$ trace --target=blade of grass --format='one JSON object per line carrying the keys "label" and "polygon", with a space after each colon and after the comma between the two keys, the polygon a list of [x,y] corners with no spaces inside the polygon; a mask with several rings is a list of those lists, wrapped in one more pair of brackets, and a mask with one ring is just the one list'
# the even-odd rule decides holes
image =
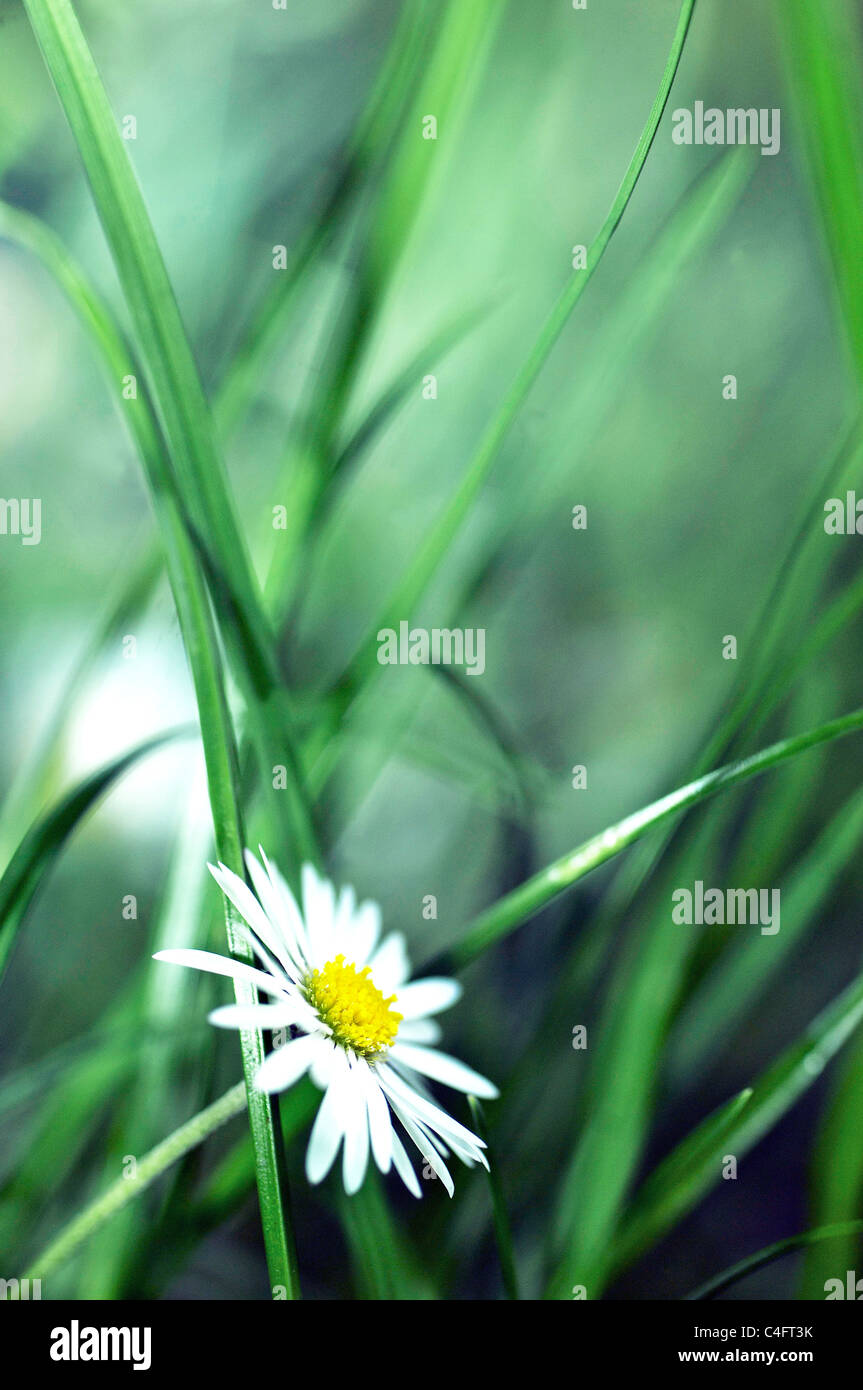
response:
{"label": "blade of grass", "polygon": [[[568,1251],[572,1283],[581,1283],[595,1291],[603,1286],[609,1241],[637,1161],[665,1020],[680,987],[684,957],[677,948],[680,930],[667,915],[660,931],[639,934],[626,954],[620,988],[614,992],[602,1030],[601,1046],[593,1064],[592,1103],[562,1189],[556,1224],[560,1248]],[[453,952],[457,967],[466,963],[532,913],[661,820],[724,787],[735,785],[756,773],[778,765],[826,735],[828,740],[838,732],[835,722],[796,739],[784,740],[759,754],[697,780],[597,836],[526,883],[483,915]],[[860,728],[861,711],[851,717],[853,727]],[[842,720],[843,733],[852,731]]]}
{"label": "blade of grass", "polygon": [[349,1247],[358,1297],[366,1300],[407,1301],[425,1300],[433,1297],[428,1282],[418,1267],[416,1256],[388,1209],[386,1195],[376,1169],[370,1165],[363,1187],[352,1197],[348,1197],[339,1189],[338,1208],[341,1224]]}
{"label": "blade of grass", "polygon": [[[475,0],[470,6],[451,0],[435,13],[432,43],[426,43],[416,80],[402,90],[400,103],[392,103],[392,150],[359,255],[354,250],[356,265],[319,379],[311,413],[315,428],[308,445],[316,458],[323,486],[331,466],[332,442],[340,428],[365,353],[384,308],[388,292],[433,185],[437,183],[482,70],[504,6],[503,0]],[[433,141],[422,139],[422,123],[427,113],[435,113],[440,137]]]}
{"label": "blade of grass", "polygon": [[486,1143],[489,1167],[486,1173],[491,1200],[493,1222],[502,1278],[507,1297],[517,1301],[520,1297],[511,1227],[499,1169],[488,1141],[488,1133],[481,1104],[474,1096],[468,1096],[474,1131]]}
{"label": "blade of grass", "polygon": [[351,700],[353,691],[377,669],[375,639],[378,631],[412,615],[429,582],[471,508],[515,420],[579,300],[589,284],[630,201],[652,145],[681,57],[696,0],[683,0],[661,81],[633,156],[606,219],[588,249],[586,269],[574,273],[552,309],[534,345],[511,386],[498,413],[487,430],[452,500],[417,552],[414,561],[379,618],[371,626],[341,681]]}
{"label": "blade of grass", "polygon": [[56,861],[70,835],[113,785],[140,761],[179,737],[190,737],[196,732],[193,727],[184,727],[146,740],[131,750],[88,776],[64,795],[60,801],[32,824],[23,837],[0,878],[0,979],[5,970],[18,928],[44,878]]}
{"label": "blade of grass", "polygon": [[779,1241],[741,1260],[722,1273],[714,1277],[686,1296],[687,1301],[701,1301],[711,1299],[748,1275],[780,1258],[787,1253],[863,1232],[863,1221],[855,1220],[848,1222],[822,1226]]}
{"label": "blade of grass", "polygon": [[[160,1221],[154,1228],[146,1248],[141,1250],[129,1281],[132,1288],[148,1299],[160,1297],[185,1266],[189,1255],[205,1237],[238,1213],[255,1190],[255,1161],[254,1150],[247,1132],[220,1158],[199,1191],[189,1196],[178,1192],[168,1205]],[[280,1110],[281,1130],[284,1144],[288,1145],[311,1120],[320,1101],[320,1093],[307,1078],[283,1094]]]}
{"label": "blade of grass", "polygon": [[292,250],[290,264],[279,276],[274,289],[265,294],[244,337],[232,357],[216,396],[216,417],[224,435],[232,432],[245,414],[264,375],[266,365],[298,301],[308,271],[341,231],[345,216],[359,196],[379,176],[380,166],[404,118],[404,105],[416,81],[434,18],[432,7],[423,0],[410,0],[401,7],[390,45],[364,111],[354,131],[330,191],[316,217]]}
{"label": "blade of grass", "polygon": [[94,62],[69,0],[22,0],[80,154],[138,338],[143,363],[191,519],[199,529],[212,532],[219,553],[240,594],[245,596],[250,583],[245,552],[233,521],[222,464],[217,451],[201,383],[155,235],[123,141]]}
{"label": "blade of grass", "polygon": [[[164,466],[164,454],[143,460],[165,546],[171,582],[198,701],[217,851],[225,864],[242,876],[244,838],[239,809],[236,742],[224,690],[220,657],[207,594],[190,536],[203,528],[254,637],[257,657],[277,692],[279,683],[267,624],[233,514],[203,390],[145,205],[94,63],[69,0],[23,0],[81,155],[139,340],[146,371],[171,450],[173,468]],[[265,1053],[260,1029],[240,1034],[251,1128],[255,1145],[262,1221],[271,1282],[295,1297],[299,1290],[282,1150],[274,1119],[275,1102],[254,1087],[254,1077]],[[251,704],[274,736],[276,721],[284,728],[286,706],[282,700]],[[241,960],[249,956],[234,909],[225,904],[229,947]],[[237,985],[238,1003],[252,1003],[255,990]],[[301,790],[291,807],[302,805]],[[259,672],[248,673],[253,684]]]}
{"label": "blade of grass", "polygon": [[[210,568],[223,576],[252,641],[253,663],[241,665],[238,675],[252,693],[250,708],[262,766],[273,768],[276,750],[287,742],[292,751],[284,760],[289,773],[291,796],[273,802],[280,815],[287,809],[293,819],[293,836],[305,851],[315,843],[293,745],[290,705],[281,684],[269,625],[234,512],[206,398],[152,225],[119,128],[70,0],[22,0],[78,148],[134,326],[145,373],[169,447],[172,470],[165,481],[176,486],[180,512],[210,557]],[[262,683],[268,688],[268,699],[257,699]],[[250,662],[249,648],[240,648]]]}
{"label": "blade of grass", "polygon": [[116,1213],[159,1178],[167,1169],[221,1126],[246,1109],[246,1089],[244,1083],[238,1083],[210,1106],[193,1117],[141,1158],[134,1177],[122,1175],[95,1201],[85,1208],[33,1262],[26,1277],[47,1280],[53,1272],[70,1258],[84,1241]]}
{"label": "blade of grass", "polygon": [[[0,231],[39,258],[55,279],[84,326],[101,359],[113,393],[151,483],[172,493],[172,473],[156,412],[134,356],[104,302],[52,231],[37,219],[0,202]],[[269,782],[274,759],[270,750],[279,749],[292,776],[287,788],[288,798],[277,797],[275,803],[281,814],[283,807],[291,845],[295,831],[302,859],[317,859],[317,848],[297,760],[291,740],[283,748],[282,725],[290,727],[292,715],[270,659],[261,657],[258,633],[239,604],[228,577],[223,575],[206,545],[200,544],[202,559],[221,596],[226,629],[241,668],[241,677],[253,693],[250,722],[266,786]],[[131,375],[141,384],[136,400],[126,400],[122,395],[122,383]],[[119,602],[120,612],[136,598],[136,587],[124,590]]]}
{"label": "blade of grass", "polygon": [[[782,927],[778,937],[751,936],[726,951],[687,1001],[673,1028],[667,1050],[670,1061],[669,1080],[681,1086],[685,1077],[701,1074],[778,972],[814,920],[863,836],[863,794],[857,790],[840,808],[806,854],[801,858],[782,893]],[[752,881],[731,873],[730,882]]]}
{"label": "blade of grass", "polygon": [[[291,498],[287,508],[291,530],[289,534],[281,533],[267,577],[266,590],[278,595],[282,612],[289,611],[281,626],[289,631],[295,622],[297,604],[309,587],[315,547],[341,492],[347,484],[355,463],[404,402],[423,372],[429,371],[477,325],[486,310],[475,308],[460,314],[435,334],[408,362],[365,412],[344,443],[337,448],[329,472],[322,469],[307,441],[314,432],[310,423],[305,432],[306,441],[288,452],[274,496]],[[298,581],[302,577],[302,592],[298,592]]]}
{"label": "blade of grass", "polygon": [[76,658],[45,727],[41,730],[32,752],[22,763],[3,799],[0,811],[0,863],[6,865],[18,841],[20,826],[34,820],[40,807],[51,799],[57,769],[72,715],[97,668],[100,659],[122,635],[134,629],[132,625],[152,596],[161,572],[161,559],[154,563],[154,551],[148,544],[132,565],[129,575],[87,638]]}
{"label": "blade of grass", "polygon": [[[755,1145],[819,1077],[828,1063],[854,1033],[863,1018],[863,978],[862,974],[811,1023],[800,1040],[791,1045],[757,1080],[752,1088],[720,1113],[721,1124],[714,1115],[690,1133],[646,1179],[626,1213],[608,1256],[612,1270],[617,1273],[652,1246],[720,1180],[723,1154],[732,1153],[739,1159]],[[572,1272],[573,1263],[568,1256],[553,1285],[560,1290]]]}
{"label": "blade of grass", "polygon": [[[213,1040],[209,1030],[200,1030],[190,1045],[183,1022],[196,1016],[193,1000],[200,999],[200,983],[187,972],[172,972],[167,981],[157,961],[149,959],[135,1020],[141,1041],[137,1064],[115,1110],[102,1164],[108,1181],[121,1170],[124,1156],[142,1154],[162,1135],[174,1130],[182,1114],[204,1107],[213,1097],[211,1084]],[[212,832],[200,784],[193,780],[176,835],[165,886],[148,939],[148,955],[169,948],[209,947],[211,929],[219,925],[214,894],[205,896],[202,867],[212,855]],[[103,1300],[128,1298],[127,1287],[135,1266],[145,1264],[160,1210],[144,1199],[130,1206],[90,1242],[78,1283],[79,1297]],[[198,1154],[194,1153],[175,1170],[159,1206],[170,1202]]]}
{"label": "blade of grass", "polygon": [[798,114],[798,124],[836,287],[836,313],[844,328],[859,392],[863,383],[863,295],[859,273],[859,249],[863,236],[863,112],[859,76],[863,59],[859,15],[855,6],[840,0],[827,7],[813,0],[783,0],[775,8],[787,73]]}
{"label": "blade of grass", "polygon": [[810,749],[863,728],[863,710],[858,710],[802,734],[782,740],[751,756],[719,768],[663,797],[602,831],[531,878],[480,915],[470,926],[451,952],[454,968],[461,969],[567,889],[641,837],[654,826],[720,791],[739,784]]}
{"label": "blade of grass", "polygon": [[571,421],[568,436],[576,452],[564,451],[566,465],[555,471],[553,459],[544,460],[544,470],[508,481],[507,494],[511,502],[509,518],[489,529],[488,539],[475,545],[452,607],[454,615],[473,602],[514,536],[522,538],[526,551],[537,543],[530,524],[538,528],[547,526],[550,506],[558,505],[558,497],[568,498],[576,469],[581,477],[587,476],[596,441],[630,383],[635,355],[661,327],[662,314],[680,293],[684,277],[698,256],[719,233],[738,204],[757,167],[752,149],[739,147],[718,159],[686,190],[653,243],[643,253],[621,293],[601,323],[591,343],[590,362],[573,386],[573,395],[565,416]]}
{"label": "blade of grass", "polygon": [[[860,1134],[860,1116],[863,1111],[863,1038],[858,1036],[845,1058],[834,1082],[821,1123],[813,1144],[811,1210],[816,1223],[841,1221],[854,1217],[863,1207],[863,1145]],[[823,1298],[825,1281],[854,1267],[859,1256],[860,1242],[849,1232],[846,1239],[828,1249],[811,1250],[805,1261],[800,1298]]]}

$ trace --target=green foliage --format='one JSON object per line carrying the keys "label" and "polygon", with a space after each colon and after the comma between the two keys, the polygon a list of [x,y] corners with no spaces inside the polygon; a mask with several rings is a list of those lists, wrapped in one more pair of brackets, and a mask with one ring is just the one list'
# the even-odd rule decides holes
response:
{"label": "green foliage", "polygon": [[[359,116],[351,109],[316,201],[290,209],[287,266],[242,299],[210,283],[205,325],[234,344],[216,369],[180,311],[156,194],[151,214],[111,102],[71,0],[22,0],[87,179],[122,300],[95,257],[51,229],[63,199],[27,212],[11,190],[0,206],[0,237],[37,260],[74,311],[83,344],[100,366],[147,489],[156,529],[117,578],[0,810],[0,973],[37,924],[37,899],[92,851],[83,826],[102,799],[187,727],[137,741],[77,781],[56,771],[117,638],[156,614],[165,571],[197,707],[211,821],[187,811],[162,893],[127,979],[67,1042],[13,1068],[0,1089],[0,1109],[23,1113],[0,1192],[0,1240],[15,1265],[85,1298],[159,1297],[186,1268],[198,1245],[257,1195],[271,1292],[300,1295],[287,1173],[303,1222],[339,1223],[343,1238],[317,1285],[362,1299],[427,1300],[461,1293],[472,1277],[483,1296],[569,1298],[578,1284],[594,1299],[658,1248],[718,1183],[725,1154],[743,1155],[769,1135],[855,1033],[863,1015],[863,978],[857,976],[825,1009],[817,988],[804,993],[795,1035],[769,1032],[771,1066],[747,1049],[743,1077],[716,1096],[705,1081],[818,941],[861,844],[863,801],[853,774],[863,719],[857,683],[838,668],[858,637],[863,587],[819,526],[824,497],[853,486],[859,471],[863,333],[858,264],[863,225],[859,32],[852,5],[783,0],[778,12],[805,160],[856,384],[850,399],[806,433],[804,469],[781,471],[794,437],[778,439],[764,554],[734,566],[734,592],[706,598],[683,559],[694,601],[645,599],[652,658],[622,658],[628,610],[658,564],[644,517],[690,507],[698,467],[675,473],[666,456],[693,448],[688,431],[706,403],[651,414],[639,389],[738,219],[744,227],[767,163],[749,149],[723,153],[673,191],[657,132],[698,30],[696,0],[682,0],[672,33],[661,5],[663,58],[637,54],[639,109],[614,105],[627,144],[576,209],[587,266],[547,277],[539,314],[517,317],[510,287],[463,280],[450,305],[434,283],[440,213],[482,164],[490,215],[476,198],[476,226],[497,233],[496,112],[514,98],[491,79],[522,60],[523,36],[564,21],[495,0],[404,0]],[[203,1024],[207,984],[163,977],[146,956],[164,946],[225,944],[204,862],[210,852],[242,876],[244,844],[262,842],[296,886],[303,861],[337,875],[366,847],[363,889],[416,916],[398,868],[408,846],[424,882],[427,846],[445,828],[452,864],[437,891],[446,921],[410,941],[416,959],[465,974],[464,1043],[502,1084],[502,1099],[464,1115],[488,1141],[492,1172],[465,1174],[446,1210],[433,1189],[415,1212],[394,1204],[374,1168],[352,1199],[330,1186],[310,1196],[298,1161],[318,1096],[309,1082],[273,1101],[251,1083],[270,1042],[258,1029],[241,1033],[244,1084],[231,1084],[237,1060]],[[846,1052],[812,1154],[812,1229],[743,1259],[689,1296],[711,1297],[792,1250],[806,1249],[803,1293],[817,1298],[830,1271],[858,1249],[863,1169],[858,1130],[863,1054],[857,1037]],[[480,689],[454,671],[409,671],[397,690],[377,665],[377,632],[433,608],[450,624],[489,611],[503,633],[519,605],[530,613],[507,650],[533,649],[535,666]],[[712,873],[783,881],[782,934],[701,940],[670,919],[669,890]],[[558,604],[530,591],[537,554],[556,551],[574,502],[589,498],[595,536],[593,454],[622,535],[647,549],[643,568],[626,560],[608,524]],[[690,692],[668,628],[746,628],[734,682],[712,676]],[[441,434],[417,413],[417,383],[430,371],[461,373],[465,412]],[[599,814],[561,800],[561,765],[588,756],[607,773]],[[540,160],[556,111],[534,92],[524,130],[507,127],[507,159]],[[260,264],[276,238],[268,184],[284,185],[259,166],[260,211],[233,209]],[[538,756],[528,721],[513,714],[528,685],[536,728],[560,705],[570,718]],[[643,1169],[672,1098],[690,1117],[662,1160]],[[404,331],[402,297],[413,276],[428,280],[429,320]],[[585,703],[595,633],[602,628],[617,656],[600,658],[597,702]],[[747,457],[763,401],[755,384],[733,447]],[[616,563],[624,576],[619,611],[596,596]],[[231,953],[251,959],[233,907],[224,921]],[[423,831],[403,830],[405,793],[423,805]],[[577,1020],[591,1020],[584,1059],[568,1043]],[[127,1153],[140,1154],[135,1182],[116,1175]],[[247,1129],[226,1143],[224,1126],[245,1111]],[[610,90],[618,102],[617,53],[608,52]],[[274,506],[287,512],[283,533],[269,524]],[[433,112],[439,139],[419,134]],[[507,997],[524,974],[525,1002]],[[684,529],[667,548],[695,546]]]}

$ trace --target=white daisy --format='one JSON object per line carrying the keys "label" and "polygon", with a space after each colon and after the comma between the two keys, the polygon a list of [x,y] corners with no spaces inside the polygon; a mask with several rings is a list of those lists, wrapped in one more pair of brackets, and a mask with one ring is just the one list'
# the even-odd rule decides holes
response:
{"label": "white daisy", "polygon": [[223,892],[242,915],[249,929],[243,932],[262,968],[198,949],[176,949],[157,952],[154,959],[192,967],[254,984],[272,1002],[219,1007],[208,1016],[216,1026],[290,1031],[291,1038],[265,1058],[256,1075],[256,1087],[271,1094],[288,1088],[307,1073],[323,1093],[305,1156],[308,1181],[318,1183],[327,1175],[343,1142],[343,1179],[346,1193],[355,1193],[363,1183],[370,1150],[381,1173],[393,1166],[413,1196],[422,1196],[417,1177],[393,1122],[394,1116],[451,1195],[454,1185],[444,1161],[450,1151],[468,1166],[486,1161],[483,1141],[441,1109],[432,1099],[424,1077],[478,1097],[493,1098],[499,1093],[489,1080],[432,1046],[441,1034],[432,1016],[456,1003],[462,988],[450,978],[427,978],[408,983],[409,967],[403,935],[393,931],[380,942],[381,914],[378,905],[369,901],[358,905],[349,886],[339,893],[308,864],[302,869],[302,912],[280,873],[260,849],[262,864],[247,850],[245,858],[254,891],[225,865],[208,866]]}

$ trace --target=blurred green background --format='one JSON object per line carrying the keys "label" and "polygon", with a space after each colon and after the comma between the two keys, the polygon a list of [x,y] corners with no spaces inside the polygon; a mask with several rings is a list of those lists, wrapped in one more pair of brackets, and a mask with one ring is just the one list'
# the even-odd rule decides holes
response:
{"label": "blurred green background", "polygon": [[[487,671],[473,685],[518,752],[508,761],[464,696],[432,669],[387,668],[353,724],[321,806],[330,873],[379,901],[421,960],[457,940],[470,917],[533,870],[689,777],[737,681],[752,681],[765,651],[751,627],[856,399],[857,384],[806,150],[808,112],[790,85],[778,7],[764,0],[699,0],[679,75],[640,183],[604,261],[553,355],[421,610],[425,625],[485,627]],[[307,706],[336,678],[447,500],[569,272],[573,244],[590,242],[610,205],[654,96],[678,10],[675,0],[591,0],[583,13],[561,0],[505,4],[429,157],[436,161],[419,214],[379,312],[350,399],[347,430],[445,322],[477,307],[478,323],[437,363],[438,399],[423,399],[421,377],[345,479],[305,568],[283,661]],[[321,206],[402,8],[384,0],[329,0],[276,12],[266,0],[142,0],[133,7],[83,0],[77,8],[117,113],[137,117],[131,152],[206,383],[216,386],[273,275],[272,246],[293,246]],[[0,242],[2,495],[44,499],[41,545],[2,538],[2,786],[19,789],[59,700],[66,724],[40,802],[148,735],[195,718],[194,699],[168,588],[111,643],[71,707],[63,695],[72,666],[154,530],[139,468],[85,334],[43,267],[7,241]],[[75,1136],[46,1157],[45,1106],[82,1091],[79,1061],[122,1045],[99,1038],[144,964],[181,826],[198,861],[209,853],[197,744],[173,744],[131,770],[71,841],[29,913],[3,986],[0,1169],[0,1247],[11,1274],[106,1180],[128,1076],[101,1080]],[[522,1065],[493,1132],[526,1292],[535,1295],[554,1217],[553,1192],[590,1100],[589,1057],[622,952],[670,910],[666,881],[654,877],[616,914],[616,859],[468,973],[465,999],[445,1025],[445,1045],[500,1083]],[[861,956],[856,833],[838,865],[809,860],[815,886],[800,942],[723,1037],[705,1037],[690,1066],[684,1013],[666,1038],[643,1170],[762,1069],[858,971]],[[819,1130],[835,1079],[831,1070],[676,1230],[611,1286],[610,1297],[672,1299],[758,1247],[813,1224],[812,1174],[831,1162]],[[859,782],[860,746],[855,740],[808,756],[694,814],[685,832],[698,847],[670,882],[789,887],[798,864]],[[43,217],[124,313],[78,157],[20,5],[4,3],[0,28],[0,163],[5,201]],[[271,507],[290,501],[281,482],[353,263],[350,241],[337,238],[317,265],[226,458],[244,529],[262,577],[274,542]],[[267,1297],[252,1191],[167,1261],[108,1280],[91,1250],[58,1275],[51,1296]],[[389,1192],[427,1275],[442,1261],[453,1297],[500,1296],[483,1183],[460,1171],[453,1208],[431,1181],[421,1208]],[[860,619],[856,616],[792,678],[743,752],[860,704]],[[702,99],[709,105],[782,108],[781,153],[773,158],[672,144],[670,110]],[[330,1191],[309,1191],[301,1174],[302,1136],[289,1149],[305,1291],[321,1298],[354,1293]],[[790,656],[857,573],[857,539],[824,536],[818,516],[806,534],[809,589],[785,628],[782,651]],[[169,1080],[174,1123],[192,1113],[200,1049],[215,1049],[213,1084],[239,1076],[235,1038],[208,1038],[203,1002],[193,993],[185,1018],[192,1062]],[[794,1296],[803,1266],[797,1256],[750,1277],[731,1296]],[[703,929],[685,976],[684,997],[703,979],[723,929]],[[242,1132],[237,1121],[185,1178],[193,1188]],[[718,188],[715,210],[684,238],[693,198]],[[25,828],[14,807],[1,826],[6,857]],[[165,1115],[144,1110],[141,1144],[162,1138]],[[570,1046],[576,1023],[590,1027],[587,1055]],[[721,659],[724,635],[738,636],[738,662]],[[588,790],[572,790],[572,765],[587,765]],[[588,506],[587,531],[571,529],[574,504]],[[438,896],[438,921],[422,920],[425,894]],[[725,374],[737,375],[739,399],[723,400]],[[145,1042],[124,1034],[131,1067]],[[135,921],[121,912],[127,894],[138,898]]]}

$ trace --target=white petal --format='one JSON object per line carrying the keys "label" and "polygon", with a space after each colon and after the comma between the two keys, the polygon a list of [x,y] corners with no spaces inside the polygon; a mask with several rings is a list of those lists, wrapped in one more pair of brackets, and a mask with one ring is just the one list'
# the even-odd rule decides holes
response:
{"label": "white petal", "polygon": [[278,980],[284,980],[285,989],[294,989],[299,981],[298,973],[295,967],[289,963],[285,964],[280,961],[274,953],[267,949],[257,934],[243,924],[237,924],[234,930],[249,947],[253,955],[257,957],[266,972]]}
{"label": "white petal", "polygon": [[289,1042],[269,1055],[260,1066],[255,1077],[255,1085],[257,1089],[271,1094],[288,1088],[307,1072],[319,1050],[324,1043],[319,1035],[305,1035]]}
{"label": "white petal", "polygon": [[390,1066],[380,1065],[378,1071],[385,1093],[392,1104],[398,1103],[403,1109],[407,1109],[423,1125],[441,1134],[448,1143],[461,1143],[473,1151],[478,1158],[486,1144],[437,1105],[425,1098]]}
{"label": "white petal", "polygon": [[396,1007],[406,1020],[423,1018],[440,1012],[454,1005],[462,995],[462,987],[458,982],[447,978],[429,978],[414,981],[399,989]]}
{"label": "white petal", "polygon": [[346,958],[352,961],[360,969],[366,965],[375,948],[381,927],[381,912],[379,906],[370,900],[362,904],[358,909],[354,908],[348,921],[338,932],[338,950],[344,951]]}
{"label": "white petal", "polygon": [[306,1174],[310,1184],[316,1184],[323,1180],[333,1164],[344,1133],[344,1120],[345,1112],[343,1098],[346,1087],[350,1080],[346,1056],[341,1050],[334,1050],[336,1056],[330,1081],[317,1113],[310,1137],[306,1155]]}
{"label": "white petal", "polygon": [[223,893],[241,914],[249,927],[258,934],[262,942],[269,945],[274,940],[275,934],[263,908],[244,880],[220,862],[218,866],[207,864],[210,872]]}
{"label": "white petal", "polygon": [[242,1005],[233,1004],[217,1008],[208,1015],[208,1021],[215,1026],[228,1028],[249,1029],[260,1028],[270,1030],[289,1026],[298,1021],[295,1010],[287,1003]]}
{"label": "white petal", "polygon": [[432,1169],[443,1182],[448,1193],[452,1198],[454,1191],[453,1181],[445,1164],[426,1133],[413,1117],[397,1103],[390,1098],[395,1111],[410,1137],[428,1162]]}
{"label": "white petal", "polygon": [[333,945],[336,953],[343,952],[348,959],[355,962],[351,950],[352,946],[351,937],[351,925],[356,908],[356,896],[353,888],[348,885],[341,889],[336,905],[335,912]]}
{"label": "white petal", "polygon": [[286,886],[284,892],[275,887],[269,873],[265,871],[251,852],[245,850],[245,862],[256,892],[270,924],[274,929],[272,941],[265,941],[273,951],[278,945],[280,958],[288,960],[301,969],[305,964],[302,951],[298,941],[296,927],[301,915]]}
{"label": "white petal", "polygon": [[281,911],[292,926],[302,958],[308,963],[309,957],[309,943],[305,925],[298,902],[277,866],[268,860],[262,848],[258,846],[261,858],[275,890],[281,902]]}
{"label": "white petal", "polygon": [[[343,1050],[328,1038],[326,1047],[321,1049],[320,1055],[316,1057],[310,1070],[310,1080],[321,1090],[326,1091],[336,1071],[344,1057]],[[319,1023],[318,1028],[326,1026]]]}
{"label": "white petal", "polygon": [[409,1192],[417,1198],[422,1198],[422,1193],[419,1182],[409,1158],[397,1134],[393,1130],[392,1135],[392,1154],[394,1166]]}
{"label": "white petal", "polygon": [[398,1034],[399,1041],[426,1044],[435,1044],[440,1040],[442,1033],[440,1026],[432,1019],[407,1020],[399,1025]]}
{"label": "white petal", "polygon": [[154,959],[197,969],[252,984],[262,991],[278,998],[284,997],[285,989],[285,982],[276,979],[270,975],[245,963],[235,961],[217,954],[192,948],[179,948],[160,951],[154,954]]}
{"label": "white petal", "polygon": [[393,932],[386,937],[369,962],[373,981],[375,985],[386,997],[398,989],[409,976],[410,968],[404,937],[401,933]]}
{"label": "white petal", "polygon": [[391,1049],[391,1055],[406,1066],[452,1088],[481,1098],[494,1099],[499,1095],[499,1091],[491,1082],[456,1059],[436,1050],[397,1041]]}
{"label": "white petal", "polygon": [[308,863],[303,865],[301,872],[304,918],[310,950],[310,963],[320,969],[335,953],[335,890],[329,881],[322,879],[313,866]]}
{"label": "white petal", "polygon": [[351,1064],[351,1084],[345,1088],[344,1098],[346,1103],[345,1136],[343,1155],[343,1183],[347,1195],[353,1195],[362,1185],[367,1169],[369,1150],[369,1127],[365,1092],[361,1072],[367,1071],[367,1065],[363,1060]]}
{"label": "white petal", "polygon": [[392,1144],[393,1134],[389,1108],[386,1100],[373,1069],[366,1067],[365,1092],[372,1151],[377,1166],[382,1173],[388,1173],[392,1160]]}

